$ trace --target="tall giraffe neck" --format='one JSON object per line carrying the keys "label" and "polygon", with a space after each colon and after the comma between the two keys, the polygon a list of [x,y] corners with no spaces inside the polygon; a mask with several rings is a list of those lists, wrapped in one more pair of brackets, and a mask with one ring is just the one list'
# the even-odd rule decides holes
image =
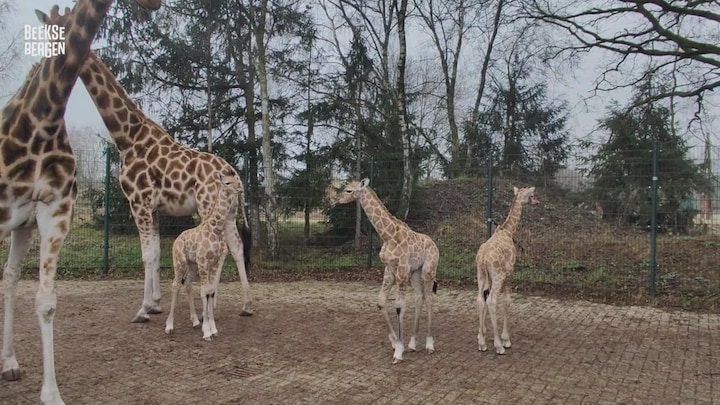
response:
{"label": "tall giraffe neck", "polygon": [[522,210],[522,203],[516,194],[513,200],[510,210],[506,219],[502,225],[497,230],[503,230],[507,232],[511,235],[515,233],[521,216]]}
{"label": "tall giraffe neck", "polygon": [[217,193],[216,199],[210,212],[205,219],[214,232],[219,233],[224,232],[226,220],[230,209],[232,209],[233,204],[237,204],[238,199],[236,190],[232,187],[226,187],[221,185]]}
{"label": "tall giraffe neck", "polygon": [[110,70],[94,52],[90,52],[80,71],[80,77],[98,110],[118,150],[121,154],[133,146],[138,141],[148,141],[148,137],[152,136],[158,140],[162,138],[173,139],[164,131],[140,131],[140,127],[146,119],[146,115],[142,112],[128,95]]}
{"label": "tall giraffe neck", "polygon": [[[58,134],[57,127],[64,118],[67,102],[78,77],[79,72],[104,17],[114,0],[80,0],[74,6],[69,17],[64,26],[65,48],[65,53],[42,59],[37,66],[32,68],[26,79],[25,83],[12,98],[21,99],[29,112],[44,123],[38,130],[43,131],[48,138]],[[55,7],[51,13],[57,16],[58,11]]]}
{"label": "tall giraffe neck", "polygon": [[359,201],[368,218],[383,241],[391,240],[397,231],[396,224],[397,220],[390,213],[382,202],[371,188],[367,187],[360,192]]}

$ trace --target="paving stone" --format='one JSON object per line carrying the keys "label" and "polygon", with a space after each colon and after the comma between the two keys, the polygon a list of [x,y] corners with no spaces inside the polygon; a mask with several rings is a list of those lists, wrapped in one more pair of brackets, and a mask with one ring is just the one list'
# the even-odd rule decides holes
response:
{"label": "paving stone", "polygon": [[[421,317],[417,352],[406,352],[401,364],[391,365],[392,352],[385,325],[375,304],[380,284],[319,282],[252,283],[255,312],[253,317],[239,317],[243,301],[239,283],[222,283],[217,312],[219,336],[209,343],[201,339],[202,331],[192,328],[183,296],[176,311],[176,329],[170,337],[163,332],[167,314],[154,315],[148,324],[129,323],[142,300],[142,281],[106,281],[76,282],[58,281],[58,310],[55,319],[55,348],[58,385],[67,404],[177,404],[188,403],[245,404],[325,403],[390,404],[419,403],[436,404],[555,403],[562,404],[671,403],[720,404],[720,315],[664,311],[647,307],[624,307],[514,295],[509,326],[513,345],[503,357],[494,353],[489,322],[485,338],[491,349],[485,353],[477,350],[478,317],[473,290],[441,289],[434,301],[433,330],[436,352],[428,355],[424,350],[426,316]],[[42,374],[39,329],[34,311],[35,281],[19,282],[15,321],[16,352],[25,376],[18,382],[0,381],[0,404],[37,404]],[[163,304],[168,310],[170,283],[163,283]],[[413,299],[405,321],[411,328]]]}

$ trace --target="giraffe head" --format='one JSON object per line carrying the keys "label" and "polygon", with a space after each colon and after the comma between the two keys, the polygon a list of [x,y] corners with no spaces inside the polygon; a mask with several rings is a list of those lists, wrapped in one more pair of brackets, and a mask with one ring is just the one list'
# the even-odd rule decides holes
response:
{"label": "giraffe head", "polygon": [[[35,10],[36,15],[41,23],[48,25],[64,26],[71,12],[71,8],[66,7],[63,14],[59,14],[59,5],[54,5],[51,10],[49,16],[40,10]],[[142,7],[149,10],[158,10],[161,5],[161,0],[136,0],[136,3]]]}
{"label": "giraffe head", "polygon": [[56,25],[62,27],[64,27],[71,13],[71,9],[69,7],[65,7],[63,14],[60,14],[58,5],[55,5],[51,8],[50,15],[48,15],[41,11],[36,8],[35,13],[39,21],[40,22],[47,25]]}
{"label": "giraffe head", "polygon": [[369,178],[365,178],[359,181],[350,181],[339,194],[336,201],[339,204],[344,204],[352,202],[358,200],[362,191],[366,189],[369,183]]}
{"label": "giraffe head", "polygon": [[239,195],[243,190],[243,185],[238,176],[231,175],[227,175],[217,172],[216,177],[219,182],[222,191],[224,195]]}
{"label": "giraffe head", "polygon": [[539,204],[539,202],[534,195],[535,187],[523,188],[514,187],[514,194],[519,202],[523,204],[528,204],[535,205]]}

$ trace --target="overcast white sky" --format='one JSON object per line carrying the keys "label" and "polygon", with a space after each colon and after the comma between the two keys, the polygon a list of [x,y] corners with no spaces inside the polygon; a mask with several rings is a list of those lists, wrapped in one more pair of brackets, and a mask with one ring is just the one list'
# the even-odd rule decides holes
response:
{"label": "overcast white sky", "polygon": [[[584,136],[595,126],[596,120],[605,113],[605,107],[611,99],[620,99],[621,103],[627,99],[627,92],[616,94],[607,94],[592,100],[587,104],[580,102],[588,95],[599,68],[597,64],[588,59],[576,73],[577,78],[563,77],[562,82],[554,81],[549,84],[554,97],[567,100],[570,108],[570,120],[568,124],[568,128],[573,136]],[[105,131],[104,125],[93,103],[81,82],[77,82],[70,99],[66,114],[66,121],[69,129],[76,128],[92,128],[103,135]],[[58,4],[62,7],[72,6],[72,0],[15,0],[16,11],[13,17],[9,19],[10,26],[15,25],[17,30],[21,30],[25,24],[39,25],[34,10],[38,9],[48,12],[54,4]],[[14,81],[6,82],[2,89],[2,94],[12,93],[18,88],[26,74],[29,67],[39,59],[23,55]],[[0,103],[4,104],[7,98],[0,98]]]}
{"label": "overcast white sky", "polygon": [[[70,98],[66,114],[66,121],[68,128],[81,127],[92,127],[103,131],[104,125],[100,116],[82,83],[78,81],[80,85],[76,85]],[[54,4],[58,4],[61,8],[72,7],[72,0],[15,0],[16,13],[9,20],[10,27],[15,25],[17,31],[22,30],[26,23],[34,26],[40,25],[33,10],[37,9],[48,13]],[[20,55],[21,60],[18,67],[14,82],[5,83],[2,90],[3,94],[12,94],[17,90],[24,79],[31,65],[41,59],[38,57]],[[1,106],[7,101],[7,97],[0,99]]]}

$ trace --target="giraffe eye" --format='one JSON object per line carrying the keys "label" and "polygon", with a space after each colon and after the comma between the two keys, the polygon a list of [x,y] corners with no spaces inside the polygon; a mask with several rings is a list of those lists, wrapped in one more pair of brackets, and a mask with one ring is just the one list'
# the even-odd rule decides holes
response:
{"label": "giraffe eye", "polygon": [[346,193],[352,193],[352,190],[345,190]]}

